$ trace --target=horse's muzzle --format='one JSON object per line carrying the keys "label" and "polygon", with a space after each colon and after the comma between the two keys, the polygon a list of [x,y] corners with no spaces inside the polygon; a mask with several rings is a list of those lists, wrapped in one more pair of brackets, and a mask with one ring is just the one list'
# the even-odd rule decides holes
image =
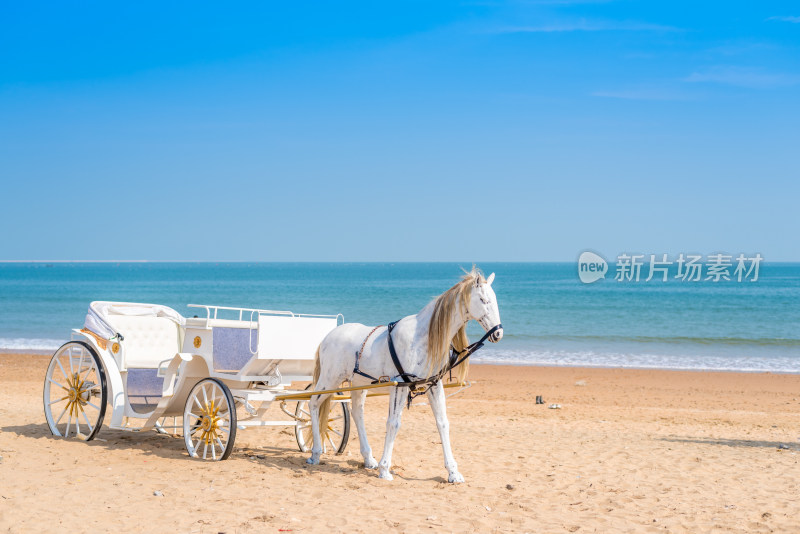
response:
{"label": "horse's muzzle", "polygon": [[492,333],[492,334],[489,339],[492,343],[495,343],[499,341],[503,338],[503,329],[501,328]]}

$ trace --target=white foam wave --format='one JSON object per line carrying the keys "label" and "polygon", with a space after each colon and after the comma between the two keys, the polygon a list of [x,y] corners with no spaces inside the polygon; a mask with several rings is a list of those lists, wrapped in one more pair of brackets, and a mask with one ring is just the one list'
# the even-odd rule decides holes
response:
{"label": "white foam wave", "polygon": [[490,350],[475,354],[472,358],[474,363],[579,367],[628,368],[752,372],[800,373],[800,357],[789,355],[779,357],[771,356],[767,357],[742,355],[738,356],[727,355],[723,356],[682,354],[664,354],[611,352],[544,350]]}
{"label": "white foam wave", "polygon": [[[572,350],[515,349],[501,349],[488,346],[471,357],[474,363],[513,365],[530,365],[551,366],[691,370],[793,373],[800,373],[800,358],[794,352],[779,356],[772,355],[768,356],[689,354],[663,354],[628,352]],[[0,351],[5,352],[21,351],[26,352],[52,353],[66,341],[62,339],[30,338],[0,338]]]}
{"label": "white foam wave", "polygon": [[26,351],[33,351],[52,352],[63,344],[66,341],[62,339],[26,338],[0,338],[0,350],[7,351],[19,350]]}

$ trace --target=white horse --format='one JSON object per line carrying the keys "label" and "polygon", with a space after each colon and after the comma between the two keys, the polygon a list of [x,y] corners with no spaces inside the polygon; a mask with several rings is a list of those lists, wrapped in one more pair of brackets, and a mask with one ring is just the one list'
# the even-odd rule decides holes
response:
{"label": "white horse", "polygon": [[[314,390],[335,389],[348,380],[355,386],[370,384],[370,378],[385,377],[407,383],[400,374],[424,379],[441,375],[450,364],[450,345],[460,352],[467,348],[466,324],[473,319],[479,322],[493,343],[504,337],[495,294],[491,287],[495,273],[486,278],[474,268],[455,285],[423,308],[418,314],[405,317],[396,323],[391,336],[402,371],[394,364],[390,351],[387,327],[371,327],[356,323],[343,324],[328,334],[318,348],[314,376]],[[361,452],[366,469],[379,468],[379,477],[388,480],[393,478],[390,472],[393,445],[401,423],[401,418],[409,393],[409,386],[401,384],[391,388],[384,452],[379,464],[375,461],[366,435],[364,421],[365,390],[351,391],[352,413],[358,434]],[[441,380],[436,380],[426,391],[440,433],[449,483],[464,482],[451,451],[443,385]],[[331,394],[311,396],[310,407],[313,435],[312,455],[306,462],[318,465],[328,424]],[[459,381],[464,381],[468,366],[468,359],[455,368]],[[361,372],[369,378],[355,372],[356,364]]]}

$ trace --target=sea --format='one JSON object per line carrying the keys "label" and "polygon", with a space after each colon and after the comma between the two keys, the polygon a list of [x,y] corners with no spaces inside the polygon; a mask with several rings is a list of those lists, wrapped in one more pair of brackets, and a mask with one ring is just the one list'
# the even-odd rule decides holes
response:
{"label": "sea", "polygon": [[[800,263],[762,263],[757,281],[685,281],[671,277],[667,280],[618,281],[610,276],[590,284],[580,282],[576,263],[485,263],[477,264],[487,274],[496,272],[495,288],[505,335],[498,344],[488,344],[473,356],[474,362],[520,365],[579,366],[800,373]],[[199,304],[289,311],[313,314],[343,314],[345,321],[372,325],[383,324],[417,312],[432,299],[452,286],[471,263],[351,263],[65,262],[0,263],[0,351],[22,353],[50,353],[70,338],[71,329],[82,327],[89,303],[94,300],[141,302],[167,305],[186,316],[206,313],[186,305]],[[471,339],[479,338],[483,330],[473,322],[468,330]]]}

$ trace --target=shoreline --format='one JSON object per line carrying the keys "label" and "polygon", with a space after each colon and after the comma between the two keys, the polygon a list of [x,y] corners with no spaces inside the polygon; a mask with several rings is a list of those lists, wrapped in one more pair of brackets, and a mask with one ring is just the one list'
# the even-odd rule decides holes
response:
{"label": "shoreline", "polygon": [[[580,365],[545,363],[482,361],[477,360],[470,363],[471,366],[504,367],[522,368],[567,369],[608,370],[620,370],[666,372],[716,373],[751,374],[782,375],[800,375],[800,370],[792,371],[757,369],[733,369],[711,368],[639,366],[621,366],[584,364]],[[8,349],[0,348],[0,356],[33,356],[50,358],[54,352],[44,352],[39,349]]]}

